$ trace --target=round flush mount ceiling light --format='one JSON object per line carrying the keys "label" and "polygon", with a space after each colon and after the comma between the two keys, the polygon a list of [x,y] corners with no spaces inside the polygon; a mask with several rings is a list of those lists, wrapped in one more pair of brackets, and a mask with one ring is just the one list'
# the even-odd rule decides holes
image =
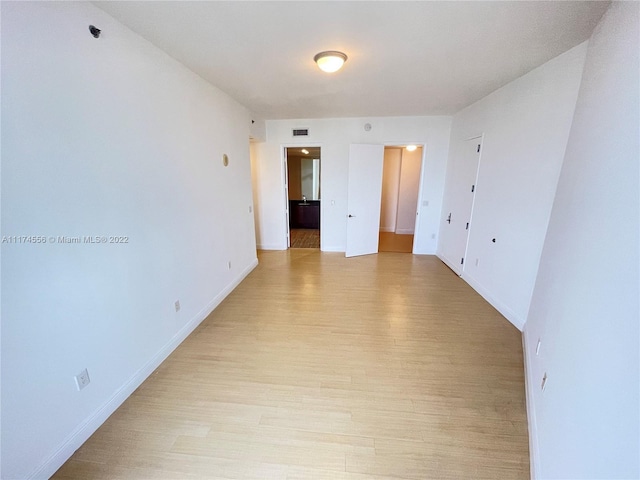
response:
{"label": "round flush mount ceiling light", "polygon": [[330,73],[335,72],[341,68],[347,59],[347,55],[341,52],[337,51],[325,51],[319,53],[314,56],[314,60],[317,64],[319,68],[325,72]]}
{"label": "round flush mount ceiling light", "polygon": [[417,147],[416,145],[408,145],[407,147],[406,145],[406,150],[410,152],[416,151]]}

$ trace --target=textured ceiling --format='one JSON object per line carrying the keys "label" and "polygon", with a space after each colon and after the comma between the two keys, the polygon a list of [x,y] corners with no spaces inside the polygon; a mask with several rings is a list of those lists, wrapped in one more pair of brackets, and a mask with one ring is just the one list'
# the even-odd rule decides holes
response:
{"label": "textured ceiling", "polygon": [[[422,1],[291,2],[133,1],[92,2],[264,119],[363,116],[402,116],[452,114],[587,39],[610,2],[586,1],[506,1],[502,2]],[[313,62],[313,55],[328,48],[343,51],[349,58],[343,69],[335,74],[323,74]]]}

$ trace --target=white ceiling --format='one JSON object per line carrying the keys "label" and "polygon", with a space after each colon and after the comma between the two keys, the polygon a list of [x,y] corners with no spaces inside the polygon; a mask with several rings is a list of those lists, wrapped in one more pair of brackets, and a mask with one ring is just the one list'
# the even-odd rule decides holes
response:
{"label": "white ceiling", "polygon": [[[413,1],[327,1],[323,2],[227,1],[96,1],[96,5],[265,119],[370,116],[399,116],[452,114],[545,62],[587,39],[610,2],[594,1]],[[320,72],[312,57],[321,50],[343,50],[349,58],[343,69],[334,75]]]}

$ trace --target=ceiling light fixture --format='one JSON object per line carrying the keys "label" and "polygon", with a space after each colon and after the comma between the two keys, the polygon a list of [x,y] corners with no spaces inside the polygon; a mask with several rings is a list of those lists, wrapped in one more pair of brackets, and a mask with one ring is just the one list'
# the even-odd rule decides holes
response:
{"label": "ceiling light fixture", "polygon": [[319,53],[314,56],[314,60],[317,64],[319,68],[325,72],[330,73],[335,72],[341,68],[347,59],[347,55],[341,52],[337,51],[325,51]]}
{"label": "ceiling light fixture", "polygon": [[416,151],[417,147],[416,145],[408,145],[407,147],[406,145],[406,150],[410,152]]}
{"label": "ceiling light fixture", "polygon": [[309,154],[309,151],[306,149],[301,149],[301,152],[306,155],[307,154]]}

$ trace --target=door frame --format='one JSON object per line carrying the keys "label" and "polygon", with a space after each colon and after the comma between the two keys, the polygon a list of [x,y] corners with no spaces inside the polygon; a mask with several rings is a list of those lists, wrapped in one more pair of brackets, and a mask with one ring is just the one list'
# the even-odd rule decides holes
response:
{"label": "door frame", "polygon": [[[281,189],[282,195],[281,200],[284,207],[284,215],[285,219],[284,228],[284,250],[290,249],[289,208],[289,200],[287,158],[287,148],[293,148],[316,147],[320,148],[320,191],[322,192],[323,179],[322,156],[322,144],[317,142],[299,142],[297,143],[287,143],[281,144],[280,149],[281,160],[280,164],[281,170]],[[323,211],[324,209],[324,203],[321,195],[320,202],[320,249],[322,252],[324,225],[323,227],[324,217]]]}
{"label": "door frame", "polygon": [[424,194],[424,180],[426,161],[427,144],[423,142],[386,142],[382,144],[384,148],[391,147],[395,147],[404,148],[409,145],[415,145],[419,148],[422,148],[420,175],[418,193],[418,198],[416,208],[416,214],[414,230],[414,236],[411,254],[415,254],[417,240],[419,235],[420,223],[418,220],[421,215],[423,192]]}

